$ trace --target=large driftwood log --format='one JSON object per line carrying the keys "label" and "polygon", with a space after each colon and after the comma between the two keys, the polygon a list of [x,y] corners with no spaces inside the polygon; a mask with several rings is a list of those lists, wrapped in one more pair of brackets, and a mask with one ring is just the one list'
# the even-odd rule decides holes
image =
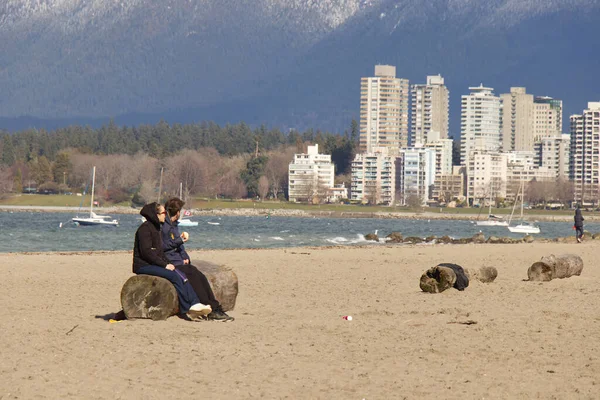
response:
{"label": "large driftwood log", "polygon": [[236,274],[229,268],[208,262],[202,261],[194,261],[193,263],[207,278],[210,284],[216,298],[220,303],[224,311],[229,311],[234,309],[238,292],[238,279]]}
{"label": "large driftwood log", "polygon": [[488,283],[493,282],[496,278],[498,274],[497,269],[491,266],[484,266],[477,269],[470,269],[466,270],[471,280],[474,279],[479,281],[483,283]]}
{"label": "large driftwood log", "polygon": [[[149,318],[155,320],[163,320],[178,312],[178,297],[174,287],[167,279],[146,275],[137,275],[130,278],[124,285],[121,292],[121,301],[124,313],[128,319],[143,318]],[[238,290],[238,279],[235,273],[229,268],[208,262],[201,261],[193,263],[207,278],[215,296],[225,312],[232,310],[235,306]]]}
{"label": "large driftwood log", "polygon": [[575,275],[580,275],[583,268],[583,260],[579,256],[572,254],[565,254],[558,256],[552,255],[543,257],[540,261],[536,262],[529,267],[528,272],[528,277],[530,281],[548,281],[559,278],[560,279],[569,277]]}
{"label": "large driftwood log", "polygon": [[154,320],[165,320],[170,316],[176,314],[178,310],[178,300],[177,293],[173,285],[166,279],[159,277],[147,275],[136,275],[128,279],[125,283],[121,291],[121,302],[125,315],[127,319],[147,318]]}
{"label": "large driftwood log", "polygon": [[437,266],[429,269],[421,276],[420,285],[421,290],[430,293],[440,293],[449,288],[453,287],[456,281],[456,275],[452,269],[445,267]]}

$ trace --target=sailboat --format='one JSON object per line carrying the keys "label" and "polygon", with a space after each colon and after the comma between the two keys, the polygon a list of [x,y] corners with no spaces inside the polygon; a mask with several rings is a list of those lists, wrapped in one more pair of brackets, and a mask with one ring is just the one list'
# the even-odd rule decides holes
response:
{"label": "sailboat", "polygon": [[[518,192],[514,202],[513,207],[509,221],[509,225],[508,227],[509,231],[513,233],[517,233],[536,234],[541,232],[540,228],[536,225],[523,220],[523,202],[524,194],[523,196],[524,188],[524,183],[525,182],[521,181],[521,185]],[[521,221],[518,225],[514,226],[510,226],[517,202],[519,198],[519,193],[521,197]]]}
{"label": "sailboat", "polygon": [[490,185],[490,193],[488,201],[489,203],[488,220],[476,221],[476,226],[508,226],[509,224],[503,217],[497,216],[491,213],[492,205],[492,197],[491,182]]}
{"label": "sailboat", "polygon": [[93,212],[94,201],[95,181],[95,173],[96,167],[94,166],[92,170],[92,186],[90,206],[90,213],[89,217],[79,217],[77,216],[71,219],[73,222],[79,225],[101,225],[118,226],[119,223],[117,219],[110,219],[113,217],[107,216],[98,215]]}
{"label": "sailboat", "polygon": [[[184,217],[189,211],[184,212],[182,209],[181,215],[178,221],[178,226],[186,227],[197,226],[198,226],[198,222],[190,220],[190,219]],[[182,184],[180,181],[179,196],[181,199],[182,197]],[[190,215],[192,214],[187,214]]]}

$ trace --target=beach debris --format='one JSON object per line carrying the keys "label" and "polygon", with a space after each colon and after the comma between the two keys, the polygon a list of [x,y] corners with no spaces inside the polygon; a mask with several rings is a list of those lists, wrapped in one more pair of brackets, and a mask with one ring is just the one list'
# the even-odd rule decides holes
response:
{"label": "beach debris", "polygon": [[345,316],[341,317],[345,320],[352,321],[353,319],[354,318],[350,315]]}
{"label": "beach debris", "polygon": [[420,289],[429,293],[440,293],[452,287],[453,287],[460,291],[464,290],[469,284],[469,278],[462,267],[460,265],[452,263],[442,263],[429,269],[420,277]]}
{"label": "beach debris", "polygon": [[527,271],[529,281],[549,281],[553,279],[561,279],[570,277],[574,275],[580,276],[583,268],[583,261],[580,256],[572,254],[565,254],[557,256],[550,254],[552,255],[542,257],[542,259],[532,264]]}
{"label": "beach debris", "polygon": [[446,324],[455,324],[472,325],[477,324],[477,321],[471,320],[467,320],[463,321],[451,321]]}
{"label": "beach debris", "polygon": [[477,269],[472,268],[465,270],[469,276],[470,280],[476,280],[483,283],[488,283],[492,282],[497,278],[498,272],[496,268],[491,266],[484,266]]}
{"label": "beach debris", "polygon": [[379,240],[378,235],[375,233],[369,233],[365,235],[365,240],[370,241],[374,241],[378,242]]}
{"label": "beach debris", "polygon": [[[126,281],[121,291],[121,302],[126,319],[148,318],[154,320],[164,320],[177,313],[179,307],[177,294],[173,285],[167,279],[148,275],[135,275]],[[222,306],[223,311],[229,311],[234,308],[238,292],[238,281],[237,276],[230,268],[203,261],[193,263],[208,279],[215,296]]]}
{"label": "beach debris", "polygon": [[66,335],[68,335],[72,333],[78,326],[78,324],[76,325],[67,332],[66,331]]}

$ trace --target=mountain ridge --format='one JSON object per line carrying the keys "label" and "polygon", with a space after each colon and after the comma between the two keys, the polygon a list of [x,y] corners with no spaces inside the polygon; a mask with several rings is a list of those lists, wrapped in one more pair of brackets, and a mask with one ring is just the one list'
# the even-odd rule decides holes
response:
{"label": "mountain ridge", "polygon": [[[311,126],[335,130],[347,128],[350,119],[358,117],[359,77],[371,75],[375,63],[396,64],[399,76],[421,84],[427,75],[442,73],[451,90],[451,116],[456,121],[458,97],[480,82],[496,88],[496,93],[506,92],[510,86],[525,86],[536,95],[547,95],[565,100],[565,110],[578,110],[600,92],[598,85],[588,82],[599,63],[600,56],[590,53],[577,64],[569,60],[594,43],[589,39],[600,33],[593,20],[600,17],[600,3],[590,0],[488,0],[321,0],[190,1],[124,0],[120,2],[71,0],[8,0],[0,9],[0,109],[6,127],[19,116],[36,117],[38,122],[50,119],[100,121],[112,117],[127,124],[142,123],[153,115],[178,123],[202,119],[233,122],[264,123],[300,128]],[[570,80],[572,88],[557,81]],[[534,66],[549,76],[541,76]]]}

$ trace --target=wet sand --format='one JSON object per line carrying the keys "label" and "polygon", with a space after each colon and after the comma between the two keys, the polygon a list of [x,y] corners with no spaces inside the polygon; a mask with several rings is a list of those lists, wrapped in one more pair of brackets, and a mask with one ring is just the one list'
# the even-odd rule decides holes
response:
{"label": "wet sand", "polygon": [[[0,308],[2,356],[0,360],[0,399],[128,399],[201,398],[220,399],[279,398],[302,399],[529,399],[600,399],[600,356],[596,347],[600,339],[600,269],[597,265],[598,244],[591,241],[579,245],[549,243],[501,245],[411,245],[340,248],[206,251],[191,253],[192,258],[226,264],[238,274],[240,289],[233,322],[190,322],[174,317],[158,322],[143,320],[109,323],[106,318],[120,309],[120,289],[131,274],[131,253],[0,254]],[[424,270],[441,262],[454,262],[470,268],[486,265],[498,268],[499,276],[493,284],[474,282],[462,293],[452,289],[440,294],[426,294],[419,290],[419,279]],[[584,258],[582,276],[542,283],[527,282],[527,268],[543,255],[573,253]],[[344,315],[354,316],[352,321],[343,320]]]}

